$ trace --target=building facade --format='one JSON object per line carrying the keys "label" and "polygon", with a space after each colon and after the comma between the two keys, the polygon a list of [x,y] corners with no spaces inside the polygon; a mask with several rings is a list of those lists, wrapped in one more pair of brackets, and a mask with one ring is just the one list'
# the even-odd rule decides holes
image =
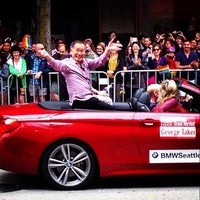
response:
{"label": "building facade", "polygon": [[[156,0],[126,0],[122,1],[118,0],[96,0],[92,2],[81,1],[77,3],[76,1],[66,1],[68,2],[53,0],[51,2],[51,33],[57,37],[63,37],[69,42],[77,38],[91,38],[95,41],[104,40],[111,30],[116,31],[123,40],[125,40],[131,36],[137,36],[142,33],[147,33],[152,35],[158,32],[162,33],[174,30],[182,30],[185,34],[190,35],[194,34],[196,30],[199,31],[200,17],[199,12],[200,0],[193,0],[184,5],[182,0],[168,0],[164,1]],[[1,24],[0,27],[0,31],[1,37],[4,36],[18,37],[28,32],[28,33],[35,34],[35,30],[37,27],[35,12],[39,7],[36,8],[35,0],[30,0],[28,4],[26,0],[21,0],[10,4],[6,1],[4,6],[1,6],[0,19]]]}

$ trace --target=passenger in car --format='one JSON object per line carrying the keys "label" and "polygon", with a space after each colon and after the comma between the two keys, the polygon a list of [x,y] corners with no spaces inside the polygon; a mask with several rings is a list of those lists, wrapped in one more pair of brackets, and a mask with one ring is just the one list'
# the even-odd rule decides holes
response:
{"label": "passenger in car", "polygon": [[190,112],[184,108],[180,102],[180,98],[179,91],[177,87],[176,82],[173,80],[168,80],[168,79],[163,81],[162,82],[160,85],[160,91],[158,97],[158,101],[157,99],[158,104],[151,110],[154,112],[178,112],[185,113]]}
{"label": "passenger in car", "polygon": [[89,109],[112,110],[115,108],[108,103],[97,98],[92,89],[92,85],[90,79],[90,70],[94,70],[103,65],[108,60],[110,53],[112,49],[120,50],[123,46],[121,44],[113,43],[113,40],[110,41],[102,55],[94,59],[86,59],[85,56],[86,52],[86,48],[85,41],[77,40],[71,43],[70,49],[71,57],[61,60],[57,60],[52,57],[46,50],[41,50],[40,53],[41,56],[46,58],[48,62],[54,70],[60,72],[64,75],[69,95],[69,105],[73,108]]}
{"label": "passenger in car", "polygon": [[147,86],[147,91],[150,95],[150,103],[149,107],[151,111],[155,106],[156,106],[158,102],[157,101],[160,90],[161,85],[156,83],[154,83]]}

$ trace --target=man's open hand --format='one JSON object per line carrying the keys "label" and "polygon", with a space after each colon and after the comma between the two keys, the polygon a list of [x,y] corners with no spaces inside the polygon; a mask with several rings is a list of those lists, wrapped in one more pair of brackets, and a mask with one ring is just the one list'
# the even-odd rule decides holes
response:
{"label": "man's open hand", "polygon": [[107,50],[117,50],[118,51],[122,49],[123,45],[120,43],[116,43],[112,42],[114,41],[114,38],[108,43]]}

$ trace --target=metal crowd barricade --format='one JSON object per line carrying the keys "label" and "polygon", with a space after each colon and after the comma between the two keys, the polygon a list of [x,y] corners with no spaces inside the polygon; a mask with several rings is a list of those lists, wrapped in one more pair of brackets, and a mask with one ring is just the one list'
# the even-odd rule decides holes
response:
{"label": "metal crowd barricade", "polygon": [[0,77],[0,87],[1,85],[0,90],[0,96],[1,102],[0,102],[2,106],[4,104],[4,100],[3,91],[4,90],[3,85],[3,79],[4,78]]}
{"label": "metal crowd barricade", "polygon": [[[16,85],[15,92],[12,91],[12,87],[10,87],[10,79],[13,75],[11,74],[8,78],[7,82],[8,88],[8,104],[11,104],[11,93],[13,93],[12,95],[16,96],[16,103],[19,103],[19,90],[20,92],[19,84],[20,78],[16,78],[16,82],[15,83]],[[33,74],[26,74],[26,78],[27,86],[25,94],[25,103],[29,103],[30,102],[29,89],[29,85],[30,85],[29,81],[29,77],[32,76],[33,80],[36,73],[31,73]],[[58,72],[50,72],[49,75],[49,90],[51,93],[51,86],[52,82],[51,80],[51,76],[55,74],[59,77],[58,74],[59,76]],[[36,92],[35,94],[36,89],[33,81],[33,102],[36,102]],[[40,87],[43,88],[43,75],[41,75],[41,82]],[[59,90],[59,78],[57,79],[58,83],[58,92]],[[43,93],[42,96],[43,98]]]}
{"label": "metal crowd barricade", "polygon": [[[57,93],[59,99],[60,101],[60,88],[59,90],[60,86],[60,79],[59,72],[49,72],[49,88],[50,96],[49,98],[51,102],[53,100],[51,94],[52,94],[56,91],[53,91],[53,85],[54,83],[57,89],[56,93]],[[57,82],[54,81],[57,80]],[[56,76],[56,80],[55,78]]]}
{"label": "metal crowd barricade", "polygon": [[[109,86],[109,78],[106,72],[104,71],[90,71],[90,78],[92,82],[92,86],[93,85],[96,85],[94,84],[93,84],[94,80],[93,82],[92,77],[93,74],[97,75],[97,88],[94,88],[98,90],[103,90],[104,88]],[[110,92],[108,89],[108,94],[110,94]]]}
{"label": "metal crowd barricade", "polygon": [[[11,74],[11,76],[10,74],[7,80],[8,94],[8,104],[11,104],[11,93],[16,96],[16,103],[19,103],[20,102],[19,97],[19,90],[20,92],[19,84],[20,78],[17,78],[16,76],[15,83],[16,88],[14,89],[16,92],[16,94],[11,92],[14,92],[12,91],[13,87],[12,89],[10,85],[10,80],[12,76],[15,76]],[[27,91],[26,89],[25,96],[25,103],[27,103]]]}
{"label": "metal crowd barricade", "polygon": [[[16,98],[16,103],[19,103],[20,101],[19,97],[20,91],[19,84],[20,78],[17,78],[16,76],[15,82],[15,86],[16,86],[12,92],[13,88],[10,85],[10,80],[12,76],[15,76],[11,74],[11,76],[10,74],[7,80],[8,92],[8,103],[10,106],[11,102],[11,92]],[[25,103],[28,103],[29,101],[28,96],[29,92],[28,89],[29,85],[29,81],[28,81],[30,76],[32,76],[34,80],[35,73],[31,73],[33,74],[26,74],[26,79],[27,85],[25,93]],[[33,85],[33,93],[34,91],[33,102],[37,101],[36,100],[35,89],[35,85]],[[43,77],[41,74],[41,88],[43,88],[43,84],[42,83]]]}
{"label": "metal crowd barricade", "polygon": [[[130,98],[131,100],[133,94],[132,91],[133,91],[132,84],[133,75],[134,73],[138,73],[139,81],[139,87],[141,87],[140,82],[142,74],[145,74],[146,81],[146,85],[150,84],[148,83],[149,73],[154,73],[156,82],[157,82],[157,79],[159,71],[157,70],[129,70],[125,71],[120,71],[115,74],[114,79],[112,84],[112,88],[113,89],[107,93],[111,96],[113,97],[113,102],[117,101],[116,100],[117,84],[117,76],[121,76],[122,80],[120,95],[121,93],[121,100],[122,102],[126,101],[125,97],[125,93],[126,83],[125,76],[128,72],[130,79]],[[108,86],[111,84],[108,76],[106,72],[102,71],[90,71],[90,74],[92,78],[92,74],[96,74],[97,78],[97,90],[101,90]],[[176,73],[176,77],[180,77],[181,79],[183,72],[187,72],[187,78],[189,81],[189,76],[191,72],[195,72],[195,78],[194,83],[196,84],[200,82],[199,78],[200,78],[198,74],[196,73],[199,72],[200,74],[200,69],[195,70],[191,69],[179,70],[181,69],[174,69],[169,71],[172,72]],[[60,98],[59,87],[60,87],[59,82],[59,72],[49,72],[49,100],[52,101],[50,93],[52,92],[52,76],[57,76],[56,81],[58,91],[58,95]],[[5,88],[3,88],[3,80],[4,79],[0,78],[1,87],[0,89],[1,95],[0,93],[1,100],[0,104],[3,105],[4,99],[3,92]],[[7,82],[8,92],[8,104],[11,104],[10,97],[10,79],[12,75],[11,74],[8,78]],[[17,102],[19,102],[19,91],[18,84],[19,78],[16,78],[16,92]],[[26,88],[25,98],[25,102],[29,102],[28,96],[28,92],[29,82],[27,81],[27,90]],[[166,77],[166,73],[162,75],[162,80],[164,80],[169,77]],[[41,88],[43,88],[43,86],[42,81],[43,77],[41,74]],[[30,75],[26,75],[26,79],[28,80],[27,76],[33,76],[36,74],[32,74]],[[33,99],[34,103],[36,99],[35,95],[34,94]],[[113,95],[110,95],[111,91],[113,92]],[[91,81],[93,81],[92,79],[91,77]],[[35,89],[35,87],[32,88]],[[172,74],[171,77],[173,76]]]}
{"label": "metal crowd barricade", "polygon": [[4,85],[4,81],[2,77],[0,77],[0,105],[7,105],[8,103],[8,85],[7,83],[5,87]]}
{"label": "metal crowd barricade", "polygon": [[153,72],[155,77],[155,82],[158,82],[158,74],[161,78],[160,82],[168,78],[172,78],[175,76],[172,74],[176,73],[176,77],[182,78],[182,73],[188,72],[187,73],[187,80],[189,80],[189,77],[191,72],[195,72],[195,76],[194,83],[196,84],[200,82],[198,79],[200,78],[197,73],[198,71],[200,74],[200,69],[195,70],[193,69],[187,69],[183,70],[179,69],[174,69],[169,71],[174,73],[171,73],[171,77],[167,77],[166,74],[161,74],[160,75],[158,70],[133,70],[119,71],[115,74],[114,78],[113,91],[113,102],[117,101],[116,100],[117,84],[117,76],[122,76],[122,84],[121,84],[123,92],[121,92],[122,98],[121,96],[121,101],[124,102],[125,100],[125,91],[126,83],[125,76],[128,72],[129,73],[130,81],[130,89],[129,93],[130,95],[129,99],[131,99],[133,95],[132,90],[133,92],[133,87],[132,89],[133,83],[132,85],[133,75],[134,73],[138,73],[139,81],[139,88],[141,88],[140,82],[142,74],[146,73],[145,78],[146,76],[146,86],[150,84],[149,83],[148,81],[150,76],[148,74]]}
{"label": "metal crowd barricade", "polygon": [[[30,82],[29,84],[29,79],[32,75],[33,80],[36,73],[31,73],[33,74],[26,74],[26,78],[27,86],[25,94],[25,101],[26,103],[30,102],[29,89]],[[55,75],[57,76],[57,84],[56,82],[58,89],[58,96],[59,94],[59,73],[57,72],[50,72],[49,75],[49,93],[53,92],[51,91],[52,87],[52,76]],[[11,93],[12,88],[10,86],[10,78],[14,75],[10,75],[8,78],[7,84],[8,86],[8,104],[11,104]],[[16,78],[16,95],[15,93],[17,103],[19,103],[19,84],[18,84],[20,80],[19,78]],[[36,89],[33,81],[33,87],[32,85],[33,90],[33,94],[32,101],[35,102],[36,102]],[[41,75],[40,88],[43,89],[43,75]],[[50,102],[52,100],[50,94],[49,94],[49,98]],[[42,93],[42,97],[44,97],[43,95]]]}
{"label": "metal crowd barricade", "polygon": [[[29,84],[30,86],[29,79],[31,75],[33,79],[34,80],[34,77],[36,73],[32,73],[30,74],[26,74],[26,77],[29,77],[27,78],[28,82],[27,80],[27,85],[26,94],[29,94]],[[33,102],[36,102],[36,91],[35,93],[36,89],[35,86],[34,81],[33,82],[32,87],[33,85],[32,89],[33,87],[33,95],[34,93],[33,98]],[[43,76],[42,73],[40,78],[41,80],[41,82],[40,80],[41,84],[40,86],[42,90],[43,86]],[[26,101],[29,102],[31,101],[29,100],[31,99],[27,100],[28,95],[26,95]],[[43,98],[43,93],[42,96]]]}

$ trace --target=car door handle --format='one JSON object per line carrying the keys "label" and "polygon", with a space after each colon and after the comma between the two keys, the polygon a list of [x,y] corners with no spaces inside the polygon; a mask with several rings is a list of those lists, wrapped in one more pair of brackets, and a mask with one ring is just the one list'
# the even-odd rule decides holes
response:
{"label": "car door handle", "polygon": [[160,124],[159,120],[147,119],[143,119],[145,120],[141,120],[141,123],[146,126],[160,125],[158,124]]}
{"label": "car door handle", "polygon": [[147,126],[153,126],[155,124],[153,122],[149,123],[151,122],[145,122],[144,124]]}

